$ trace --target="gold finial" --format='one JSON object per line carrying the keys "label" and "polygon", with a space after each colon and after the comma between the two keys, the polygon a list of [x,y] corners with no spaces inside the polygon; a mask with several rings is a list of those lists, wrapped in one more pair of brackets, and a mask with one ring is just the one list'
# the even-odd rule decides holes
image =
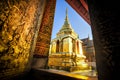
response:
{"label": "gold finial", "polygon": [[66,17],[68,14],[68,8],[66,8]]}
{"label": "gold finial", "polygon": [[68,21],[68,8],[66,8],[66,19],[64,19]]}

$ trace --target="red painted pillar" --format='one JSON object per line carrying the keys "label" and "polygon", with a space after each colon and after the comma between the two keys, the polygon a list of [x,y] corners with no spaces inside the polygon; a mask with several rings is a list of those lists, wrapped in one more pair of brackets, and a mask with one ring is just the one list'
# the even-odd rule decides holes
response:
{"label": "red painted pillar", "polygon": [[51,38],[52,29],[53,25],[54,16],[56,3],[56,0],[49,0],[45,2],[47,3],[46,4],[43,16],[41,26],[40,24],[40,29],[39,29],[36,45],[35,50],[34,54],[35,53],[34,55],[33,64],[32,63],[33,68],[43,68],[47,67],[47,63],[48,59],[49,50]]}

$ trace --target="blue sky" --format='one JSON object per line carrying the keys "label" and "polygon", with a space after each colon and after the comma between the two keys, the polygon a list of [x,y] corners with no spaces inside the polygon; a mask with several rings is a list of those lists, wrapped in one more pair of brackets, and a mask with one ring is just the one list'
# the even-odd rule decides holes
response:
{"label": "blue sky", "polygon": [[51,39],[53,39],[57,36],[56,35],[61,28],[64,23],[65,18],[66,14],[66,8],[68,8],[68,15],[69,21],[71,25],[74,30],[79,36],[80,39],[87,38],[89,34],[90,39],[92,39],[92,34],[90,26],[86,21],[85,23],[85,19],[84,21],[79,14],[64,0],[57,0],[55,12],[54,21],[53,26],[52,35]]}

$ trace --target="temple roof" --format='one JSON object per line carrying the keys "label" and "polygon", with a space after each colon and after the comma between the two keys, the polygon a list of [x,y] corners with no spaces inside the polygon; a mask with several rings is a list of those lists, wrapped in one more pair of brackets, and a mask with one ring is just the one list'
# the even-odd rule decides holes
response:
{"label": "temple roof", "polygon": [[78,13],[90,26],[91,24],[89,14],[87,1],[85,0],[64,0]]}

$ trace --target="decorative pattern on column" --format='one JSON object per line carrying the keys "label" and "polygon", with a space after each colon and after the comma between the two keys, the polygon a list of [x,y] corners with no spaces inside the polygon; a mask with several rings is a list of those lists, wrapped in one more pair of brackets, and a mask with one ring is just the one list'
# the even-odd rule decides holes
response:
{"label": "decorative pattern on column", "polygon": [[42,20],[42,22],[39,29],[37,40],[35,49],[33,61],[32,66],[32,68],[36,68],[35,69],[39,68],[44,69],[42,68],[47,68],[48,63],[47,65],[48,59],[49,51],[51,36],[53,24],[54,14],[55,10],[56,0],[46,0],[46,4]]}
{"label": "decorative pattern on column", "polygon": [[36,46],[35,51],[35,55],[38,55],[40,57],[48,57],[50,43],[51,35],[53,24],[54,14],[55,10],[56,0],[51,0],[47,1],[47,2],[44,14],[43,19],[39,30]]}

